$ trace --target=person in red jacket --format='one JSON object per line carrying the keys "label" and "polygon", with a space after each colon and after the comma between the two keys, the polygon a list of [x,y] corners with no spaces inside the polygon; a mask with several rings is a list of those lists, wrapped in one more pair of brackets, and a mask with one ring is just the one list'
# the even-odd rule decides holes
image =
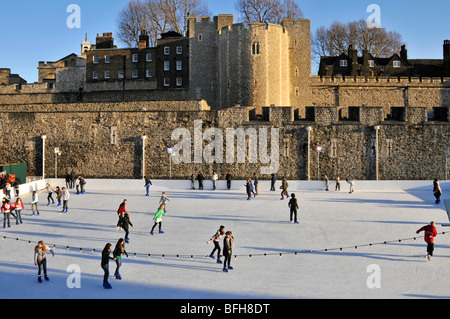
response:
{"label": "person in red jacket", "polygon": [[430,260],[433,254],[434,248],[434,239],[437,235],[437,231],[435,227],[435,222],[432,221],[429,225],[424,226],[415,232],[418,234],[422,231],[424,231],[424,239],[427,244],[427,259]]}
{"label": "person in red jacket", "polygon": [[122,221],[125,213],[127,212],[125,206],[127,202],[127,199],[124,199],[122,203],[120,205],[117,212],[119,219],[117,224],[117,228],[122,228]]}

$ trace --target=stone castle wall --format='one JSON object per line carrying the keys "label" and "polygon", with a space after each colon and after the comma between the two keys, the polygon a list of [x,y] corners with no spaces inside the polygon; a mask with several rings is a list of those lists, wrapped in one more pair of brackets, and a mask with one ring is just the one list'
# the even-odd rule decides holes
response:
{"label": "stone castle wall", "polygon": [[[340,174],[341,179],[350,178],[361,180],[372,180],[376,178],[375,133],[374,125],[379,125],[378,141],[379,178],[387,180],[445,178],[445,159],[444,148],[450,139],[450,120],[431,121],[427,118],[426,107],[414,107],[400,108],[404,115],[401,121],[387,119],[383,107],[358,107],[348,111],[354,116],[353,120],[339,120],[338,106],[314,107],[314,116],[308,120],[296,119],[294,109],[290,107],[268,107],[255,111],[264,113],[262,117],[254,117],[255,107],[235,107],[222,110],[208,110],[203,100],[183,110],[174,102],[161,111],[161,105],[147,103],[94,103],[28,106],[4,108],[0,115],[1,124],[0,128],[2,161],[6,163],[27,162],[29,175],[38,176],[42,175],[42,135],[46,135],[45,146],[45,169],[47,177],[54,177],[55,157],[54,148],[58,147],[62,154],[58,159],[58,177],[72,170],[91,178],[142,178],[142,135],[146,134],[145,147],[145,170],[151,178],[169,178],[171,168],[172,178],[185,178],[201,170],[208,179],[214,169],[223,178],[229,170],[235,178],[245,179],[256,173],[266,180],[270,174],[260,174],[260,169],[268,166],[259,153],[257,163],[251,163],[249,153],[241,164],[237,160],[237,138],[227,142],[226,129],[242,129],[249,134],[253,131],[260,137],[262,129],[267,129],[268,137],[266,152],[268,156],[272,154],[272,130],[279,129],[278,149],[279,155],[278,177],[285,176],[289,179],[308,179],[308,134],[307,127],[311,127],[309,150],[310,179],[322,178],[322,174],[327,174],[331,179]],[[236,159],[227,162],[227,151],[217,162],[207,163],[204,158],[199,163],[195,163],[195,136],[200,136],[202,153],[210,146],[211,140],[201,140],[208,128],[214,128],[223,134],[223,150],[234,143],[234,152],[229,159]],[[176,145],[181,139],[172,140],[172,132],[180,128],[189,130],[191,137],[191,161],[170,165],[167,147]],[[315,148],[320,145],[324,150],[318,155]],[[245,148],[251,148],[248,137]]]}

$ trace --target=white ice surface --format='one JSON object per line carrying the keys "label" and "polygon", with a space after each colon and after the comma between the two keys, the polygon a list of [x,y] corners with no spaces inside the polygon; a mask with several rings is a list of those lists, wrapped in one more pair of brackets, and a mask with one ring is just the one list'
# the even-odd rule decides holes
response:
{"label": "white ice surface", "polygon": [[[269,183],[265,181],[260,184],[260,195],[248,202],[243,188],[227,191],[206,189],[202,191],[186,189],[185,182],[173,190],[161,181],[154,181],[149,198],[145,195],[142,181],[122,184],[120,180],[87,183],[87,194],[77,196],[72,189],[68,214],[59,214],[60,207],[46,206],[46,192],[40,192],[40,216],[30,216],[30,195],[23,195],[26,210],[23,214],[24,223],[16,226],[14,218],[10,228],[0,229],[0,249],[0,298],[162,298],[166,299],[285,298],[449,298],[449,278],[450,234],[443,235],[450,227],[441,227],[440,223],[449,223],[443,202],[436,206],[430,187],[419,187],[406,190],[397,189],[359,190],[356,182],[356,192],[349,195],[346,183],[341,183],[341,192],[335,192],[333,182],[330,191],[289,189],[289,193],[295,192],[299,200],[299,224],[289,224],[288,200],[280,200],[278,185],[276,193],[268,191]],[[103,272],[100,266],[100,253],[107,242],[114,244],[125,234],[116,228],[118,206],[126,197],[133,227],[130,232],[130,243],[125,246],[130,258],[123,258],[121,281],[110,278],[112,290],[103,290],[102,285]],[[206,243],[221,224],[234,233],[235,241],[232,263],[234,269],[226,273],[212,258],[207,258],[214,245]],[[37,283],[37,268],[33,263],[33,249],[39,239],[56,247],[54,256],[47,256],[50,282]],[[426,246],[422,234],[416,235],[415,231],[432,220],[436,222],[439,234],[435,241],[435,254],[430,263],[425,260]],[[166,192],[171,201],[167,207],[168,216],[163,218],[163,234],[149,235],[162,190]],[[70,265],[78,265],[81,271],[81,288],[68,288],[67,281],[73,273],[66,271]],[[368,288],[367,279],[374,273],[368,272],[374,264],[380,267],[380,288]],[[63,186],[62,180],[52,180],[51,184]],[[110,274],[115,271],[115,263],[110,262]],[[396,241],[416,236],[417,240]],[[151,254],[150,258],[138,254]],[[396,242],[381,244],[385,241]]]}

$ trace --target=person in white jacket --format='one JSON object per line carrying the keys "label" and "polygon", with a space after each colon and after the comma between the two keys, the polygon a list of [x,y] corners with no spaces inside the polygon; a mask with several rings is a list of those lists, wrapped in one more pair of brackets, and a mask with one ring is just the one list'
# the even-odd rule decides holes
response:
{"label": "person in white jacket", "polygon": [[63,208],[61,212],[62,213],[67,213],[68,211],[68,201],[70,196],[69,191],[64,187],[61,188],[62,192]]}
{"label": "person in white jacket", "polygon": [[213,186],[213,190],[216,190],[216,181],[218,180],[218,176],[216,172],[214,171],[211,178]]}
{"label": "person in white jacket", "polygon": [[[39,211],[38,206],[39,202],[38,195],[36,191],[34,191],[32,192],[32,196],[31,205],[32,215],[36,215],[34,214],[37,213],[37,215],[39,215]],[[36,212],[35,211],[36,208]]]}

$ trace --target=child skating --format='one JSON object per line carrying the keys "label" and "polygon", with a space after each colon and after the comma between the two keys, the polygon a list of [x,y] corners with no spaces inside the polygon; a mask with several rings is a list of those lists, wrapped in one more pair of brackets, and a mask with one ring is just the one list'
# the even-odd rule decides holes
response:
{"label": "child skating", "polygon": [[[290,221],[292,224],[293,220],[295,224],[298,224],[297,216],[298,204],[297,198],[296,198],[294,193],[291,194],[291,199],[289,200],[288,205],[290,209]],[[293,218],[294,216],[294,220]]]}
{"label": "child skating", "polygon": [[124,255],[125,254],[128,258],[128,255],[125,249],[125,242],[123,238],[120,238],[117,243],[114,250],[113,255],[116,262],[116,269],[114,275],[116,280],[121,280],[122,278],[120,274],[120,268],[122,264],[122,255]]}
{"label": "child skating", "polygon": [[111,243],[107,243],[104,248],[102,252],[101,267],[102,268],[104,272],[103,283],[103,288],[107,289],[111,289],[112,288],[109,282],[108,283],[109,273],[109,261],[112,260],[116,260],[116,258],[110,256],[112,244]]}
{"label": "child skating", "polygon": [[37,246],[35,247],[34,252],[34,262],[36,267],[37,265],[38,269],[38,282],[42,284],[42,280],[41,276],[42,272],[43,272],[45,280],[49,282],[49,279],[47,275],[47,262],[46,255],[49,250],[52,254],[53,257],[54,255],[54,251],[47,246],[43,241],[39,241]]}
{"label": "child skating", "polygon": [[153,232],[156,226],[159,225],[159,233],[164,233],[164,231],[162,231],[162,217],[163,215],[166,216],[165,208],[165,204],[161,204],[153,219],[154,220],[154,224],[150,232],[151,235],[153,235]]}
{"label": "child skating", "polygon": [[209,257],[215,259],[214,254],[217,250],[217,263],[220,263],[221,265],[222,261],[220,260],[221,254],[221,252],[220,241],[225,232],[225,226],[220,226],[220,227],[214,235],[212,236],[208,242],[209,243],[213,242],[214,244],[214,248],[210,254]]}
{"label": "child skating", "polygon": [[430,261],[432,256],[433,256],[434,246],[434,239],[437,235],[437,231],[435,227],[435,222],[431,221],[429,225],[424,226],[415,232],[418,234],[423,231],[424,231],[424,239],[427,244],[427,255],[426,257],[428,261]]}
{"label": "child skating", "polygon": [[223,246],[223,253],[224,257],[223,270],[224,272],[228,272],[228,270],[232,270],[233,268],[230,263],[231,263],[232,251],[234,244],[234,238],[231,231],[227,231],[224,239]]}
{"label": "child skating", "polygon": [[[36,214],[39,215],[39,207],[38,209],[39,200],[38,195],[36,191],[33,191],[32,194],[31,208],[32,212],[32,216]],[[36,208],[36,212],[35,210]]]}
{"label": "child skating", "polygon": [[122,217],[122,222],[121,226],[122,228],[125,232],[125,243],[129,243],[129,229],[130,225],[133,229],[134,227],[130,220],[130,216],[129,212],[126,212],[123,218]]}

